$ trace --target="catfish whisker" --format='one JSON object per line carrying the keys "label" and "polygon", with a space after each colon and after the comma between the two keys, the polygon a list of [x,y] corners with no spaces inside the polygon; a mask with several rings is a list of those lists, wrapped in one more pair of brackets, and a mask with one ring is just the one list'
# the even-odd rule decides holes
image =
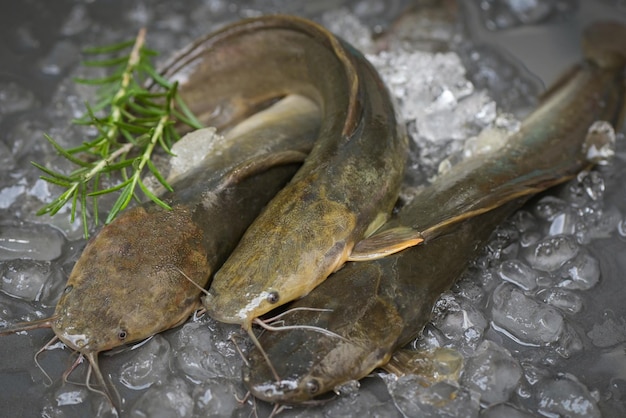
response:
{"label": "catfish whisker", "polygon": [[174,265],[170,266],[175,270],[177,271],[186,279],[203,293],[208,296],[208,291],[201,286],[193,280],[184,272],[181,269]]}
{"label": "catfish whisker", "polygon": [[300,307],[294,307],[296,308],[291,308],[273,317],[262,320],[267,323],[271,323],[287,314],[292,313],[296,311],[309,311],[326,312],[330,312],[334,311],[332,309],[324,308],[320,308]]}
{"label": "catfish whisker", "polygon": [[84,385],[89,391],[100,394],[109,400],[109,402],[113,403],[113,402],[110,396],[106,391],[95,388],[97,387],[92,386],[90,380],[91,380],[91,376],[93,369],[93,365],[89,364],[85,383]]}
{"label": "catfish whisker", "polygon": [[284,410],[287,409],[287,405],[275,403],[271,413],[270,414],[268,418],[272,418],[276,416]]}
{"label": "catfish whisker", "polygon": [[[266,352],[261,345],[254,333],[251,327],[247,329],[247,331],[249,336],[265,360],[273,375],[277,382],[279,382],[280,378],[270,359]],[[253,322],[258,323],[262,323],[261,319],[255,318]],[[262,324],[265,325],[267,324]]]}
{"label": "catfish whisker", "polygon": [[302,329],[311,330],[331,337],[340,339],[346,342],[349,342],[349,340],[342,336],[336,333],[326,329],[320,327],[308,325],[285,325],[277,327],[267,324],[257,318],[253,322],[265,329],[271,331],[282,331]]}
{"label": "catfish whisker", "polygon": [[76,359],[68,369],[63,373],[62,378],[64,383],[70,383],[81,386],[84,386],[84,384],[80,382],[69,381],[69,377],[73,371],[77,368],[80,363],[82,363],[83,357],[83,355],[79,353],[79,354]]}
{"label": "catfish whisker", "polygon": [[[111,394],[105,378],[104,377],[98,365],[98,352],[89,352],[84,354],[85,358],[87,359],[89,364],[86,381],[87,388],[92,391],[103,395],[117,412],[117,405],[121,398],[115,387],[113,385],[113,389],[115,396],[115,400]],[[90,381],[92,372],[95,374],[96,380],[103,388],[103,390],[96,389],[92,386]],[[121,402],[119,402],[120,406]]]}
{"label": "catfish whisker", "polygon": [[249,398],[250,398],[251,392],[249,391],[247,391],[245,395],[240,399],[235,392],[234,396],[238,403],[242,404],[246,403]]}
{"label": "catfish whisker", "polygon": [[38,356],[45,351],[54,343],[59,339],[56,335],[39,350],[36,352],[33,358],[34,362],[39,369],[48,381],[43,383],[47,387],[51,386],[53,384],[53,380],[40,364],[38,360]]}
{"label": "catfish whisker", "polygon": [[236,350],[239,354],[246,366],[250,367],[250,364],[244,353],[242,351],[238,345],[235,340],[235,336],[234,334],[229,337],[229,338],[232,342]]}

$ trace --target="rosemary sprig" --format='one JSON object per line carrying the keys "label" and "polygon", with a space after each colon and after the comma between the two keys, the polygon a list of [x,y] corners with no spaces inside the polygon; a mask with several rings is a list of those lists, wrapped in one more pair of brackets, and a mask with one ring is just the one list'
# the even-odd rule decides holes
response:
{"label": "rosemary sprig", "polygon": [[[31,163],[43,172],[42,179],[67,189],[57,197],[38,211],[37,215],[49,214],[54,215],[67,204],[71,204],[71,221],[74,222],[79,206],[83,222],[84,236],[88,237],[87,214],[88,196],[92,200],[95,224],[99,224],[97,199],[105,194],[120,192],[104,223],[110,223],[137,195],[137,187],[150,199],[161,206],[169,209],[168,205],[147,189],[141,177],[148,169],[166,189],[171,190],[170,186],[151,160],[153,152],[159,147],[169,154],[172,143],[180,138],[174,127],[177,121],[195,128],[202,127],[184,103],[177,92],[177,83],[171,83],[160,76],[149,60],[157,53],[145,48],[145,29],[141,29],[135,40],[105,47],[90,49],[84,52],[91,54],[119,54],[112,58],[87,61],[83,65],[99,67],[114,67],[110,76],[94,79],[74,79],[79,83],[99,86],[97,103],[92,106],[87,104],[87,116],[73,123],[94,126],[98,132],[97,137],[75,148],[65,149],[50,136],[44,136],[59,154],[77,166],[75,170],[68,174],[57,172],[37,163]],[[100,177],[120,171],[123,180],[111,187],[100,188]],[[151,79],[160,90],[154,91],[142,87]],[[102,112],[106,112],[106,116],[96,116]]]}

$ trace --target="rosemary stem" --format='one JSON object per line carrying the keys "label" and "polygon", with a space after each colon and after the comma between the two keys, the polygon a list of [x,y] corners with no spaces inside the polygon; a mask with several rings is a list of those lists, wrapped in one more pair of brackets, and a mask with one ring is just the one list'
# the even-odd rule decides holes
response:
{"label": "rosemary stem", "polygon": [[111,127],[107,132],[106,138],[107,142],[112,143],[119,137],[119,129],[116,123],[122,121],[123,117],[121,107],[114,105],[121,101],[127,94],[132,80],[132,76],[140,62],[141,58],[140,52],[145,43],[146,30],[145,27],[140,29],[130,54],[129,59],[124,71],[119,89],[112,100],[113,105],[112,107],[111,120],[112,122]]}

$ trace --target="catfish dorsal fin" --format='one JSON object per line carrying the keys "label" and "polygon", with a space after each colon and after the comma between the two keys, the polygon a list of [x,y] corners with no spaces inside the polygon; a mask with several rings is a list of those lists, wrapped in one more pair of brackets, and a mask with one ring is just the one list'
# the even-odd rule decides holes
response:
{"label": "catfish dorsal fin", "polygon": [[361,261],[378,259],[396,253],[405,249],[419,244],[424,241],[422,234],[418,231],[412,228],[403,226],[399,226],[375,233],[369,237],[364,239],[356,244],[347,261]]}

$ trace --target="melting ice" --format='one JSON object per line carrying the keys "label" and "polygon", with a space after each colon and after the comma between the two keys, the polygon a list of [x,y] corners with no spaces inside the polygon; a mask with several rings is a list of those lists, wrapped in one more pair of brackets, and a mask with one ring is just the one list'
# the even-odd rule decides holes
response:
{"label": "melting ice", "polygon": [[[417,375],[366,378],[331,403],[309,409],[296,408],[285,411],[283,416],[438,416],[526,417],[540,414],[546,416],[599,417],[601,408],[613,415],[624,415],[624,375],[609,387],[585,380],[585,370],[566,361],[573,356],[590,357],[589,364],[623,363],[618,346],[626,342],[626,326],[621,313],[603,312],[603,304],[590,296],[605,284],[600,269],[602,252],[589,244],[626,233],[622,203],[605,197],[612,168],[610,164],[603,170],[585,173],[561,189],[536,200],[515,215],[494,234],[484,253],[454,289],[441,297],[432,323],[412,345],[426,351],[444,346],[465,356],[461,378],[430,383]],[[26,163],[30,158],[62,169],[64,163],[42,145],[41,131],[49,132],[65,145],[80,143],[86,131],[68,127],[69,120],[82,115],[82,104],[94,92],[74,85],[68,75],[77,75],[77,51],[84,47],[133,37],[137,25],[152,22],[149,38],[155,41],[153,48],[171,52],[224,21],[283,9],[275,2],[213,0],[189,2],[183,7],[157,0],[130,5],[122,14],[123,28],[98,21],[98,4],[75,2],[61,21],[57,42],[31,64],[45,77],[56,78],[55,90],[45,101],[29,83],[0,79],[0,123],[7,133],[0,141],[0,324],[45,316],[39,308],[53,305],[83,244],[79,231],[63,221],[35,218],[32,214],[51,193],[37,181],[38,173]],[[492,100],[492,93],[513,114],[523,113],[534,98],[523,76],[495,52],[483,46],[458,51],[440,46],[464,41],[452,23],[419,17],[402,38],[386,39],[387,49],[371,36],[372,27],[402,8],[402,2],[359,1],[342,2],[345,8],[326,12],[333,2],[299,3],[292,12],[304,10],[365,51],[395,96],[413,142],[408,191],[458,159],[481,148],[494,146],[494,139],[516,130],[520,123]],[[247,416],[253,408],[266,415],[272,410],[270,405],[237,402],[246,395],[239,374],[242,361],[230,338],[244,335],[235,327],[225,326],[207,318],[195,318],[177,329],[158,335],[143,345],[101,356],[101,367],[125,399],[124,412],[132,416]],[[5,362],[0,364],[0,389],[30,415],[61,416],[111,416],[100,396],[71,385],[46,388],[30,356],[42,343],[30,335],[6,337],[0,347]],[[491,30],[544,21],[559,11],[572,12],[573,1],[479,1],[485,23]],[[57,382],[67,361],[67,352],[42,354],[41,363]],[[21,48],[32,50],[42,46],[33,28],[23,25],[17,31]],[[2,386],[9,378],[20,395]],[[612,367],[598,366],[610,378]],[[595,319],[581,320],[580,312]],[[28,355],[7,354],[11,349]],[[31,394],[44,394],[33,401]]]}

